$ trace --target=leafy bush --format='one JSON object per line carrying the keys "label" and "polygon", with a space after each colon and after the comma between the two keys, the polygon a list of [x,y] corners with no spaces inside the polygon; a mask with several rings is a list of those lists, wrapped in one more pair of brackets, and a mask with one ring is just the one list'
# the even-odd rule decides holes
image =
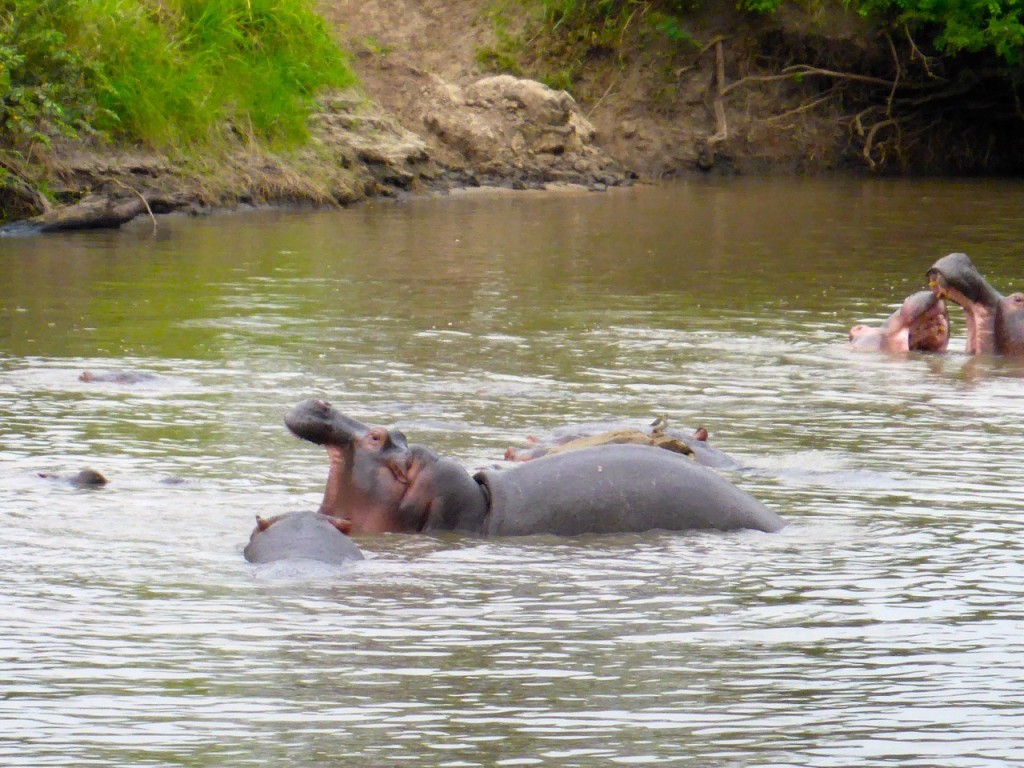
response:
{"label": "leafy bush", "polygon": [[0,5],[0,143],[6,147],[26,147],[36,143],[46,143],[52,135],[72,135],[85,126],[93,115],[94,102],[87,95],[100,80],[94,66],[70,45],[65,30],[73,28],[75,10],[70,3],[4,0]]}
{"label": "leafy bush", "polygon": [[975,53],[990,50],[1012,66],[1024,63],[1024,25],[1022,21],[1023,8],[1020,0],[957,0],[953,2],[936,2],[932,0],[848,0],[848,4],[855,8],[863,15],[895,19],[916,29],[936,29],[933,42],[938,50],[948,54],[967,52]]}
{"label": "leafy bush", "polygon": [[[1024,9],[1020,0],[836,0],[867,18],[905,26],[913,32],[930,35],[932,43],[940,53],[955,55],[962,52],[974,53],[991,52],[1008,64],[1016,66],[1024,63]],[[740,7],[758,13],[772,13],[786,0],[740,0]]]}
{"label": "leafy bush", "polygon": [[552,30],[564,29],[578,31],[580,37],[596,45],[612,45],[636,16],[648,16],[652,27],[674,42],[691,42],[690,34],[680,23],[678,16],[694,11],[698,0],[541,0],[545,17]]}

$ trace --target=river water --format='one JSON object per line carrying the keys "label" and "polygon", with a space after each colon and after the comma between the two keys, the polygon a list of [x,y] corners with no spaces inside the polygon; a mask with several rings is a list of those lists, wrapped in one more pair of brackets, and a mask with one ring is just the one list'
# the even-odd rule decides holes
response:
{"label": "river water", "polygon": [[[1024,184],[1008,181],[788,181],[710,180],[598,193],[464,194],[319,212],[259,212],[135,222],[120,232],[0,240],[0,764],[11,766],[358,766],[395,765],[989,766],[1024,764],[1024,489],[1024,367],[1011,361],[965,357],[963,316],[955,306],[950,353],[893,357],[851,351],[842,345],[849,325],[883,320],[944,253],[963,249],[1004,293],[1024,287]],[[281,417],[293,404],[315,394],[365,422],[392,426],[473,468],[497,463],[507,448],[568,423],[668,418],[673,426],[707,426],[713,444],[744,464],[724,474],[792,522],[783,532],[653,534],[576,540],[379,536],[359,540],[369,560],[346,568],[296,564],[248,565],[241,555],[255,516],[316,508],[326,475],[326,455],[286,433]],[[111,479],[102,490],[78,490],[38,473],[73,473],[87,465]],[[82,371],[140,371],[153,377],[131,385],[78,381]]]}

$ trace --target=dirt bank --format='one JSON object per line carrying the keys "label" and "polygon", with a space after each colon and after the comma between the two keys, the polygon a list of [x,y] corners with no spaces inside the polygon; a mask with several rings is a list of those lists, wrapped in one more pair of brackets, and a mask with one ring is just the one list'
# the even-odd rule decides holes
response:
{"label": "dirt bank", "polygon": [[[832,108],[814,111],[803,108],[821,89],[792,77],[757,80],[774,75],[787,57],[846,49],[846,64],[857,66],[874,54],[853,41],[869,34],[855,15],[812,18],[800,12],[776,15],[769,20],[747,18],[725,3],[723,12],[693,17],[690,31],[695,44],[688,49],[638,35],[630,38],[619,52],[590,56],[572,89],[582,114],[595,128],[595,147],[641,178],[652,179],[713,169],[728,172],[796,172],[865,167],[858,148]],[[439,79],[463,88],[487,75],[478,54],[502,46],[495,32],[498,5],[490,0],[321,0],[321,11],[334,23],[356,59],[356,67],[370,95],[412,131],[422,135],[437,157],[456,166],[465,160],[432,131],[423,116],[436,108],[434,83]],[[552,63],[528,52],[518,60],[526,76],[535,76]]]}
{"label": "dirt bank", "polygon": [[[999,159],[1000,145],[984,135],[975,139],[952,120],[921,115],[929,133],[917,133],[913,120],[892,115],[897,87],[883,73],[900,61],[896,43],[879,37],[853,13],[791,10],[768,18],[740,15],[730,2],[687,21],[688,47],[651,34],[640,18],[624,31],[615,50],[592,49],[576,59],[572,93],[543,86],[534,79],[578,54],[554,51],[550,40],[520,47],[514,62],[502,64],[517,75],[497,74],[482,52],[499,50],[518,24],[523,29],[522,5],[491,0],[321,0],[320,9],[352,54],[365,91],[330,95],[314,122],[314,141],[298,152],[272,153],[240,145],[223,161],[211,164],[124,148],[65,146],[53,154],[47,174],[47,197],[32,189],[8,191],[5,209],[42,212],[29,226],[49,230],[117,225],[134,217],[170,211],[296,201],[342,205],[367,198],[481,185],[532,188],[568,183],[594,189],[685,174],[893,170],[956,170],[958,158],[977,159],[979,141],[987,141],[986,158]],[[914,71],[898,68],[906,83]]]}
{"label": "dirt bank", "polygon": [[[631,183],[635,175],[596,144],[596,132],[568,92],[556,91],[533,80],[503,75],[475,77],[460,84],[418,67],[411,58],[389,63],[382,78],[366,67],[366,91],[337,93],[324,97],[312,122],[312,143],[298,151],[273,153],[240,144],[214,162],[111,146],[59,145],[47,162],[47,196],[26,186],[21,200],[7,202],[5,207],[43,210],[4,231],[45,232],[118,226],[138,216],[183,210],[198,212],[210,208],[252,204],[299,202],[340,206],[371,197],[486,185],[523,189],[570,183],[595,190]],[[401,111],[388,110],[400,93],[408,100]]]}

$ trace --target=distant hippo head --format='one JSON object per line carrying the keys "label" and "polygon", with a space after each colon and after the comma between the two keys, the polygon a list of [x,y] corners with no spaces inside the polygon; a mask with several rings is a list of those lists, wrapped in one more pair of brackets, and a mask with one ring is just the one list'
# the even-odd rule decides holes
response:
{"label": "distant hippo head", "polygon": [[[1016,354],[1013,350],[1018,345],[1024,352],[1024,331],[1016,331],[1012,304],[982,276],[965,253],[952,253],[936,261],[926,274],[929,286],[935,295],[951,300],[963,308],[968,333],[966,349],[967,354]],[[1004,310],[1009,314],[1007,323],[1002,320]]]}

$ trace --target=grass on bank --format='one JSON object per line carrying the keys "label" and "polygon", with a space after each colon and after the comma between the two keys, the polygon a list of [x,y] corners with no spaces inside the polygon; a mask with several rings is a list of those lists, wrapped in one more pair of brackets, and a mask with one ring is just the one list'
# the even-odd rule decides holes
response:
{"label": "grass on bank", "polygon": [[[811,11],[826,8],[857,13],[882,30],[892,30],[913,38],[926,54],[951,57],[967,54],[976,57],[979,68],[996,67],[1013,82],[1020,82],[1024,55],[1024,7],[1019,0],[748,0],[532,0],[503,0],[492,15],[499,41],[495,48],[481,51],[478,58],[487,66],[522,72],[522,59],[542,50],[541,58],[558,64],[537,75],[554,87],[567,88],[581,71],[588,58],[618,52],[625,42],[634,46],[639,36],[688,54],[705,44],[691,32],[695,20],[713,10],[716,4],[736,8],[756,16],[773,14],[788,5]],[[529,20],[510,33],[509,18]]]}
{"label": "grass on bank", "polygon": [[0,184],[26,179],[56,137],[93,138],[162,149],[206,150],[222,141],[226,127],[243,140],[274,147],[299,144],[308,137],[307,125],[317,92],[326,87],[344,87],[356,81],[347,59],[310,0],[0,0]]}

